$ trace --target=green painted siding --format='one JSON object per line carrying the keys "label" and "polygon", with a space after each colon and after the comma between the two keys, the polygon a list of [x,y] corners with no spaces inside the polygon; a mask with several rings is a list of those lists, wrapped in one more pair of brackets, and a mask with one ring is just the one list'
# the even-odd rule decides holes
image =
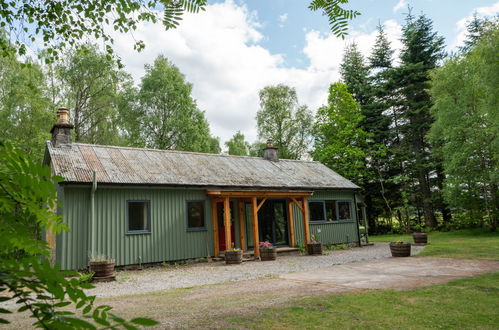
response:
{"label": "green painted siding", "polygon": [[[96,227],[95,256],[102,255],[115,258],[117,265],[160,262],[203,257],[214,254],[210,198],[205,195],[204,190],[126,187],[112,188],[100,186],[95,193],[95,219]],[[59,189],[59,199],[63,206],[62,210],[58,210],[72,231],[57,236],[57,261],[63,269],[82,269],[87,267],[90,254],[89,241],[89,234],[91,218],[90,211],[90,187],[73,187]],[[324,244],[335,244],[342,243],[358,241],[356,221],[342,223],[310,224],[310,232],[318,237]],[[151,234],[127,234],[126,204],[127,200],[150,200]],[[205,200],[205,218],[206,230],[198,231],[187,231],[186,204],[187,200]],[[351,200],[353,205],[353,192],[316,192],[309,200],[334,199]],[[295,237],[297,243],[304,243],[301,211],[294,204],[293,211],[295,222]],[[252,246],[251,215],[251,206],[246,204],[245,211],[246,242]],[[237,200],[234,200],[234,235],[235,245],[239,247],[239,226]],[[356,217],[356,212],[352,208],[352,214]]]}
{"label": "green painted siding", "polygon": [[[212,225],[209,201],[203,191],[199,190],[179,189],[162,189],[116,188],[98,187],[95,195],[96,255],[103,255],[115,258],[117,265],[158,262],[194,258],[213,254]],[[71,232],[62,234],[58,245],[59,257],[58,261],[64,269],[81,269],[87,267],[87,261],[90,254],[88,246],[88,234],[90,219],[90,188],[65,188],[63,210],[64,221],[68,223]],[[151,210],[151,234],[126,234],[126,200],[150,200]],[[205,215],[206,231],[187,231],[186,206],[186,200],[205,200]]]}

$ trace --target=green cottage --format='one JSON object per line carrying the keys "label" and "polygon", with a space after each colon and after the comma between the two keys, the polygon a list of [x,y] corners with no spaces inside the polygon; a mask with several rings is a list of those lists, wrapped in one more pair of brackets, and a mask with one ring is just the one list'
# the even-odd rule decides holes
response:
{"label": "green cottage", "polygon": [[117,266],[162,262],[220,255],[225,250],[234,246],[259,255],[258,244],[262,241],[269,241],[278,246],[294,248],[309,242],[313,234],[324,244],[360,243],[359,221],[366,216],[358,195],[359,187],[318,162],[278,159],[277,149],[269,141],[262,158],[84,144],[71,142],[72,125],[68,122],[68,109],[58,109],[58,122],[52,128],[52,139],[46,143],[45,163],[50,166],[54,174],[65,178],[57,187],[59,203],[63,206],[56,211],[68,225],[70,232],[64,232],[55,238],[49,234],[47,240],[55,255],[55,261],[64,269],[83,269],[88,266],[90,257],[105,256],[114,258]]}

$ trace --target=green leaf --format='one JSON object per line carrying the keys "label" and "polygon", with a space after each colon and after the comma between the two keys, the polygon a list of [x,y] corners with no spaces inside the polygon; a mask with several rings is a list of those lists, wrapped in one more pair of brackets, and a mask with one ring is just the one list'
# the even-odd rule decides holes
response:
{"label": "green leaf", "polygon": [[138,317],[131,320],[131,322],[139,325],[148,326],[153,326],[159,324],[159,322],[149,318]]}

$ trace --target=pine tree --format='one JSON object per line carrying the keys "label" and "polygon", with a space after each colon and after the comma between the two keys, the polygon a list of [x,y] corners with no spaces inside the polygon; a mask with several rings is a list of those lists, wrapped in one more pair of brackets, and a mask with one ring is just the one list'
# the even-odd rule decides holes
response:
{"label": "pine tree", "polygon": [[[404,27],[402,40],[404,45],[400,58],[402,65],[392,71],[392,87],[396,90],[397,96],[400,102],[394,109],[395,126],[399,133],[395,140],[398,145],[394,146],[402,169],[402,177],[406,185],[406,191],[409,195],[409,202],[422,207],[426,226],[430,228],[437,228],[437,219],[435,215],[434,202],[437,202],[438,195],[433,193],[438,187],[438,173],[441,169],[439,162],[431,153],[431,148],[426,138],[429,129],[433,121],[429,111],[432,105],[431,97],[428,92],[429,84],[429,72],[436,67],[438,63],[444,56],[444,40],[433,29],[433,22],[422,14],[416,19],[409,13]],[[449,213],[445,211],[442,216],[448,217]]]}
{"label": "pine tree", "polygon": [[346,47],[340,67],[340,72],[342,80],[348,87],[348,91],[352,94],[354,98],[361,106],[369,102],[368,95],[369,97],[367,79],[368,73],[368,69],[364,62],[364,58],[358,49],[356,43],[354,42]]}

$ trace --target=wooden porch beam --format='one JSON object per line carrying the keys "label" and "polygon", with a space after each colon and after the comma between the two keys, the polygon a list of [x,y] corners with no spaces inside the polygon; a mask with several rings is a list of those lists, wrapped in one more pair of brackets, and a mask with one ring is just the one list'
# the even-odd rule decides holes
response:
{"label": "wooden porch beam", "polygon": [[252,224],[253,236],[254,254],[255,258],[260,256],[259,251],[259,241],[258,220],[258,216],[257,201],[256,197],[252,197]]}
{"label": "wooden porch beam", "polygon": [[257,210],[258,212],[263,205],[267,199],[268,198],[264,198],[260,203],[261,204],[258,204]]}
{"label": "wooden porch beam", "polygon": [[303,212],[303,208],[300,204],[295,198],[291,198],[292,201],[296,204],[299,209]]}
{"label": "wooden porch beam", "polygon": [[314,193],[311,191],[302,191],[298,192],[294,191],[221,191],[207,190],[206,193],[208,196],[219,197],[243,198],[247,197],[251,198],[255,197],[260,198],[289,198],[293,197],[298,198],[309,197]]}
{"label": "wooden porch beam", "polygon": [[303,224],[305,240],[305,244],[309,244],[310,242],[309,220],[309,212],[307,200],[308,199],[304,198],[302,199],[303,207],[302,211],[303,215]]}
{"label": "wooden porch beam", "polygon": [[226,250],[231,249],[232,247],[231,232],[230,205],[229,201],[229,197],[225,197],[224,202],[224,220],[225,236]]}
{"label": "wooden porch beam", "polygon": [[295,238],[294,225],[293,206],[293,202],[290,198],[288,201],[288,213],[289,221],[288,219],[289,224],[290,238],[290,247],[294,248],[295,246]]}
{"label": "wooden porch beam", "polygon": [[239,225],[240,246],[241,250],[246,250],[245,234],[244,236],[245,231],[244,224],[244,204],[243,200],[239,199],[238,201],[238,205]]}
{"label": "wooden porch beam", "polygon": [[218,227],[218,223],[217,204],[216,199],[212,199],[212,204],[211,202],[212,209],[212,213],[213,233],[214,255],[215,257],[219,257],[219,240]]}

